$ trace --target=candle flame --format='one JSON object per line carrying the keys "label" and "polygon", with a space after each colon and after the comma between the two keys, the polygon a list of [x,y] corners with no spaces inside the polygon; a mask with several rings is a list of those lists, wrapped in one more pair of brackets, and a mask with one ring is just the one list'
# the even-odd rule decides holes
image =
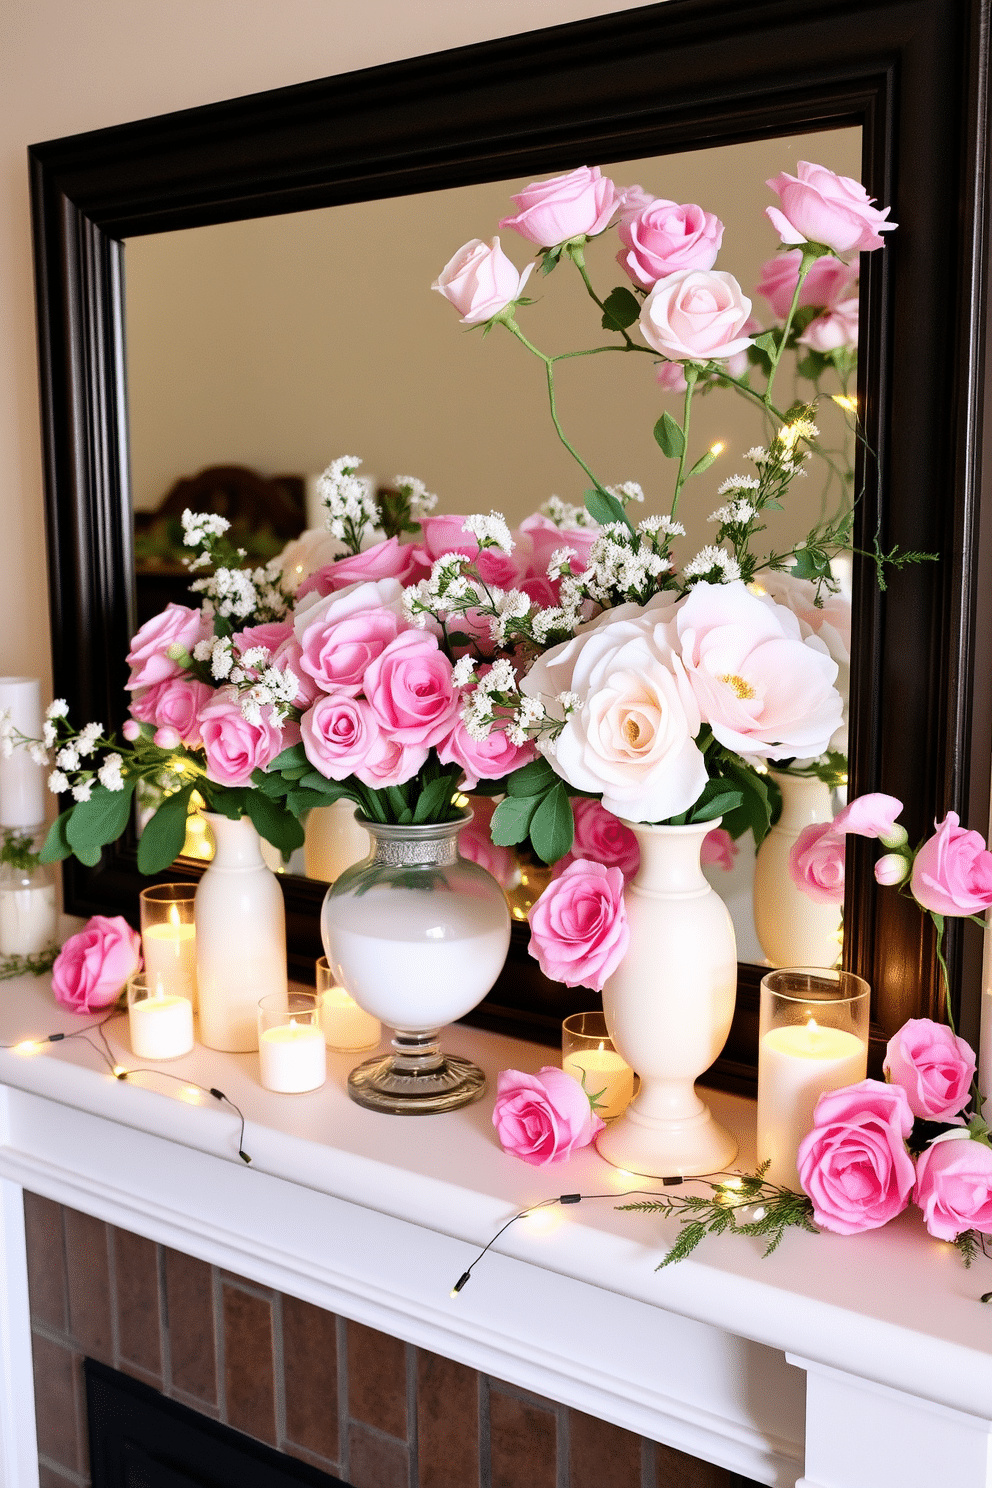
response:
{"label": "candle flame", "polygon": [[297,1025],[295,1017],[290,1017],[289,1027],[296,1029]]}
{"label": "candle flame", "polygon": [[177,903],[173,903],[170,907],[168,916],[170,925],[177,928],[180,926],[181,921]]}
{"label": "candle flame", "polygon": [[806,1027],[808,1031],[819,1031],[819,1026],[814,1018],[811,1016],[808,1020]]}
{"label": "candle flame", "polygon": [[601,1040],[599,1043],[598,1052],[604,1052],[604,1041]]}

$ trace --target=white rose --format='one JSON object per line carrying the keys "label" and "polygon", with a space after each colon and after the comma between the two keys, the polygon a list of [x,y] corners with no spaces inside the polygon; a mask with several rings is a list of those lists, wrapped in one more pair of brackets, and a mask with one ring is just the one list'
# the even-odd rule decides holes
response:
{"label": "white rose", "polygon": [[565,691],[581,698],[558,738],[550,764],[572,787],[601,795],[606,810],[633,821],[658,822],[687,810],[698,798],[708,781],[703,757],[694,740],[700,726],[700,716],[673,645],[676,640],[673,621],[679,606],[658,604],[659,596],[647,607],[628,605],[606,612],[574,638],[542,655],[523,680],[522,691],[529,696],[550,699]]}
{"label": "white rose", "polygon": [[757,597],[740,581],[726,585],[696,584],[675,619],[683,664],[702,716],[724,747],[742,754],[773,759],[814,757],[824,752],[842,721],[844,703],[835,685],[839,667],[817,635],[804,636],[797,616],[767,597]]}
{"label": "white rose", "polygon": [[643,303],[639,322],[641,333],[649,346],[671,360],[704,363],[712,359],[725,361],[751,346],[751,337],[741,334],[751,314],[751,300],[745,296],[733,275],[724,271],[688,270],[660,279]]}

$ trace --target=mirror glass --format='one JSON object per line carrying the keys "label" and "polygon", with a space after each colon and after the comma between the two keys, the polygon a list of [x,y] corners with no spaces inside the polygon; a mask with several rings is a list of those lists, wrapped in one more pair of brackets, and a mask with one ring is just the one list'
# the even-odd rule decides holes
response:
{"label": "mirror glass", "polygon": [[[588,480],[557,440],[548,413],[543,366],[498,326],[488,337],[462,326],[454,309],[429,288],[445,263],[471,237],[490,239],[527,180],[516,180],[129,239],[126,246],[127,363],[139,620],[187,597],[177,534],[180,510],[216,491],[252,536],[252,555],[268,559],[302,528],[320,523],[314,478],[335,456],[352,453],[383,486],[399,474],[417,475],[439,497],[438,512],[503,511],[512,528],[554,495],[580,506]],[[697,203],[726,225],[716,267],[736,276],[762,328],[778,324],[774,305],[755,291],[780,242],[763,209],[778,201],[765,182],[805,158],[857,179],[861,172],[861,130],[844,129],[602,166],[605,176],[677,203]],[[674,467],[662,457],[651,432],[664,409],[680,417],[682,395],[659,385],[653,360],[641,356],[595,356],[566,363],[558,374],[558,406],[563,428],[601,482],[638,481],[647,499],[635,515],[669,510]],[[761,543],[790,546],[822,517],[852,502],[855,437],[850,413],[833,399],[855,391],[854,356],[846,383],[838,366],[787,356],[775,387],[778,406],[818,398],[819,443],[825,453],[792,488],[786,508],[772,516]],[[767,441],[770,428],[761,408],[723,387],[694,400],[690,444],[693,459],[719,440],[725,450],[707,473],[688,484],[680,507],[686,558],[712,539],[719,487],[730,475],[754,473],[745,452]],[[518,311],[520,322],[535,345],[554,354],[610,341],[573,265],[563,262],[551,277],[533,276],[526,290],[536,302]],[[729,850],[715,843],[708,875],[732,908],[742,961],[764,961],[752,918],[753,845],[748,836]],[[805,618],[839,654],[850,641],[849,575],[842,560],[834,573],[841,589],[822,612]],[[588,272],[600,298],[629,280],[613,260],[620,243],[611,231],[586,247]],[[522,270],[534,249],[511,229],[500,232],[502,248]],[[212,475],[177,492],[176,483],[220,467],[245,467],[259,478]],[[830,792],[819,780],[801,785],[807,794]],[[287,870],[305,872],[302,849]],[[857,336],[848,306],[845,335]]]}

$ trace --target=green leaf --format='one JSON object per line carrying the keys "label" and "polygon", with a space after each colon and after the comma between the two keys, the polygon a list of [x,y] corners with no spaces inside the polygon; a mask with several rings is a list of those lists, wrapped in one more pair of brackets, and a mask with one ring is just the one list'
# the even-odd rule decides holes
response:
{"label": "green leaf", "polygon": [[640,303],[629,289],[621,286],[614,289],[607,297],[603,305],[602,328],[606,330],[622,331],[639,319],[641,308]]}
{"label": "green leaf", "polygon": [[259,834],[286,856],[304,843],[304,830],[302,825],[292,813],[266,796],[256,792],[250,792],[246,801],[247,813]]}
{"label": "green leaf", "polygon": [[446,639],[449,646],[460,648],[464,647],[468,647],[474,644],[474,638],[465,632],[457,631],[450,631],[446,633]]}
{"label": "green leaf", "polygon": [[188,804],[195,785],[191,783],[175,794],[167,798],[146,824],[139,841],[137,858],[139,874],[150,876],[162,871],[175,861],[181,852],[185,841]]}
{"label": "green leaf", "polygon": [[270,774],[257,769],[252,776],[252,781],[254,788],[274,801],[283,798],[292,784],[280,774]]}
{"label": "green leaf", "polygon": [[245,787],[225,787],[212,791],[210,808],[229,819],[237,821],[245,814],[246,808],[245,802],[249,792]]}
{"label": "green leaf", "polygon": [[777,349],[777,337],[772,331],[767,331],[752,339],[752,345],[763,352],[770,357],[774,356]]}
{"label": "green leaf", "polygon": [[701,456],[689,470],[686,478],[693,477],[706,471],[714,462],[717,456],[711,448]]}
{"label": "green leaf", "polygon": [[546,758],[542,756],[513,772],[506,780],[506,794],[515,797],[521,797],[541,794],[550,789],[559,778]]}
{"label": "green leaf", "polygon": [[325,804],[329,804],[347,792],[342,789],[342,782],[331,780],[325,777],[316,771],[311,770],[306,773],[296,782],[297,788],[313,791],[326,797]]}
{"label": "green leaf", "polygon": [[742,804],[744,797],[743,790],[723,789],[708,799],[700,799],[688,814],[689,819],[695,823],[706,823],[733,811]]}
{"label": "green leaf", "polygon": [[544,797],[535,795],[524,797],[507,796],[496,808],[491,820],[490,831],[491,839],[496,846],[512,846],[526,841],[530,831],[531,820]]}
{"label": "green leaf", "polygon": [[451,775],[443,775],[425,785],[416,802],[412,819],[414,823],[444,820],[454,792],[454,783]]}
{"label": "green leaf", "polygon": [[574,839],[574,820],[571,805],[564,782],[559,782],[544,798],[535,811],[530,826],[530,836],[535,852],[546,863],[554,863],[568,852]]}
{"label": "green leaf", "polygon": [[295,768],[310,768],[310,763],[301,742],[283,750],[268,766],[268,772],[281,773],[284,769]]}
{"label": "green leaf", "polygon": [[585,492],[585,506],[593,519],[603,525],[615,522],[623,523],[630,529],[631,525],[621,502],[600,487]]}
{"label": "green leaf", "polygon": [[312,809],[325,808],[336,799],[342,799],[348,795],[347,789],[342,786],[337,796],[332,798],[328,794],[302,789],[291,790],[286,797],[286,806],[296,817],[301,818]]}
{"label": "green leaf", "polygon": [[130,820],[134,783],[129,781],[122,790],[113,793],[98,783],[94,786],[89,801],[77,804],[71,811],[65,829],[65,838],[78,857],[81,849],[89,852],[115,840],[123,834]]}
{"label": "green leaf", "polygon": [[654,426],[654,437],[662,452],[668,458],[681,459],[685,451],[686,443],[683,429],[671,415],[666,410]]}
{"label": "green leaf", "polygon": [[63,860],[72,853],[72,848],[68,841],[66,834],[66,827],[73,808],[69,808],[59,815],[50,828],[39,854],[39,860],[43,863],[51,863]]}

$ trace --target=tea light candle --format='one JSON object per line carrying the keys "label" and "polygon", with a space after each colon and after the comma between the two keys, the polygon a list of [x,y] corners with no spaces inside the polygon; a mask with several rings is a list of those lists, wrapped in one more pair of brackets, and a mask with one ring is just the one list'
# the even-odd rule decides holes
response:
{"label": "tea light candle", "polygon": [[757,1143],[759,1162],[769,1159],[768,1181],[796,1188],[798,1181],[796,1160],[799,1144],[812,1128],[815,1106],[821,1094],[865,1080],[867,1069],[867,1042],[846,1029],[819,1025],[811,1016],[806,1023],[773,1027],[761,1037],[759,1048]]}
{"label": "tea light candle", "polygon": [[300,1093],[318,1088],[324,1083],[326,1076],[326,1048],[323,1030],[314,1023],[298,1023],[291,1017],[288,1022],[266,1028],[260,1033],[259,1046],[262,1085],[268,1090],[281,1093]]}
{"label": "tea light candle", "polygon": [[597,1049],[576,1050],[563,1056],[562,1069],[579,1082],[590,1097],[598,1097],[595,1108],[595,1114],[606,1120],[622,1115],[633,1097],[633,1071],[617,1052],[605,1048],[602,1041]]}
{"label": "tea light candle", "polygon": [[344,1051],[361,1050],[375,1046],[381,1039],[381,1024],[379,1020],[359,1007],[344,988],[338,985],[332,985],[321,993],[321,1022],[326,1045],[333,1050]]}
{"label": "tea light candle", "polygon": [[191,1002],[187,997],[157,993],[129,1003],[129,1029],[132,1051],[136,1057],[148,1060],[168,1060],[189,1053],[194,1046],[193,1012]]}
{"label": "tea light candle", "polygon": [[181,922],[179,906],[172,904],[164,921],[143,926],[141,934],[146,973],[153,985],[161,986],[164,992],[175,994],[193,1001],[196,993],[196,955],[195,924]]}
{"label": "tea light candle", "polygon": [[[0,827],[32,827],[44,822],[46,812],[44,768],[32,760],[25,745],[17,743],[7,758],[0,757]],[[39,739],[42,729],[39,679],[16,676],[0,677],[0,711],[9,710],[12,722],[19,732],[28,738]]]}

